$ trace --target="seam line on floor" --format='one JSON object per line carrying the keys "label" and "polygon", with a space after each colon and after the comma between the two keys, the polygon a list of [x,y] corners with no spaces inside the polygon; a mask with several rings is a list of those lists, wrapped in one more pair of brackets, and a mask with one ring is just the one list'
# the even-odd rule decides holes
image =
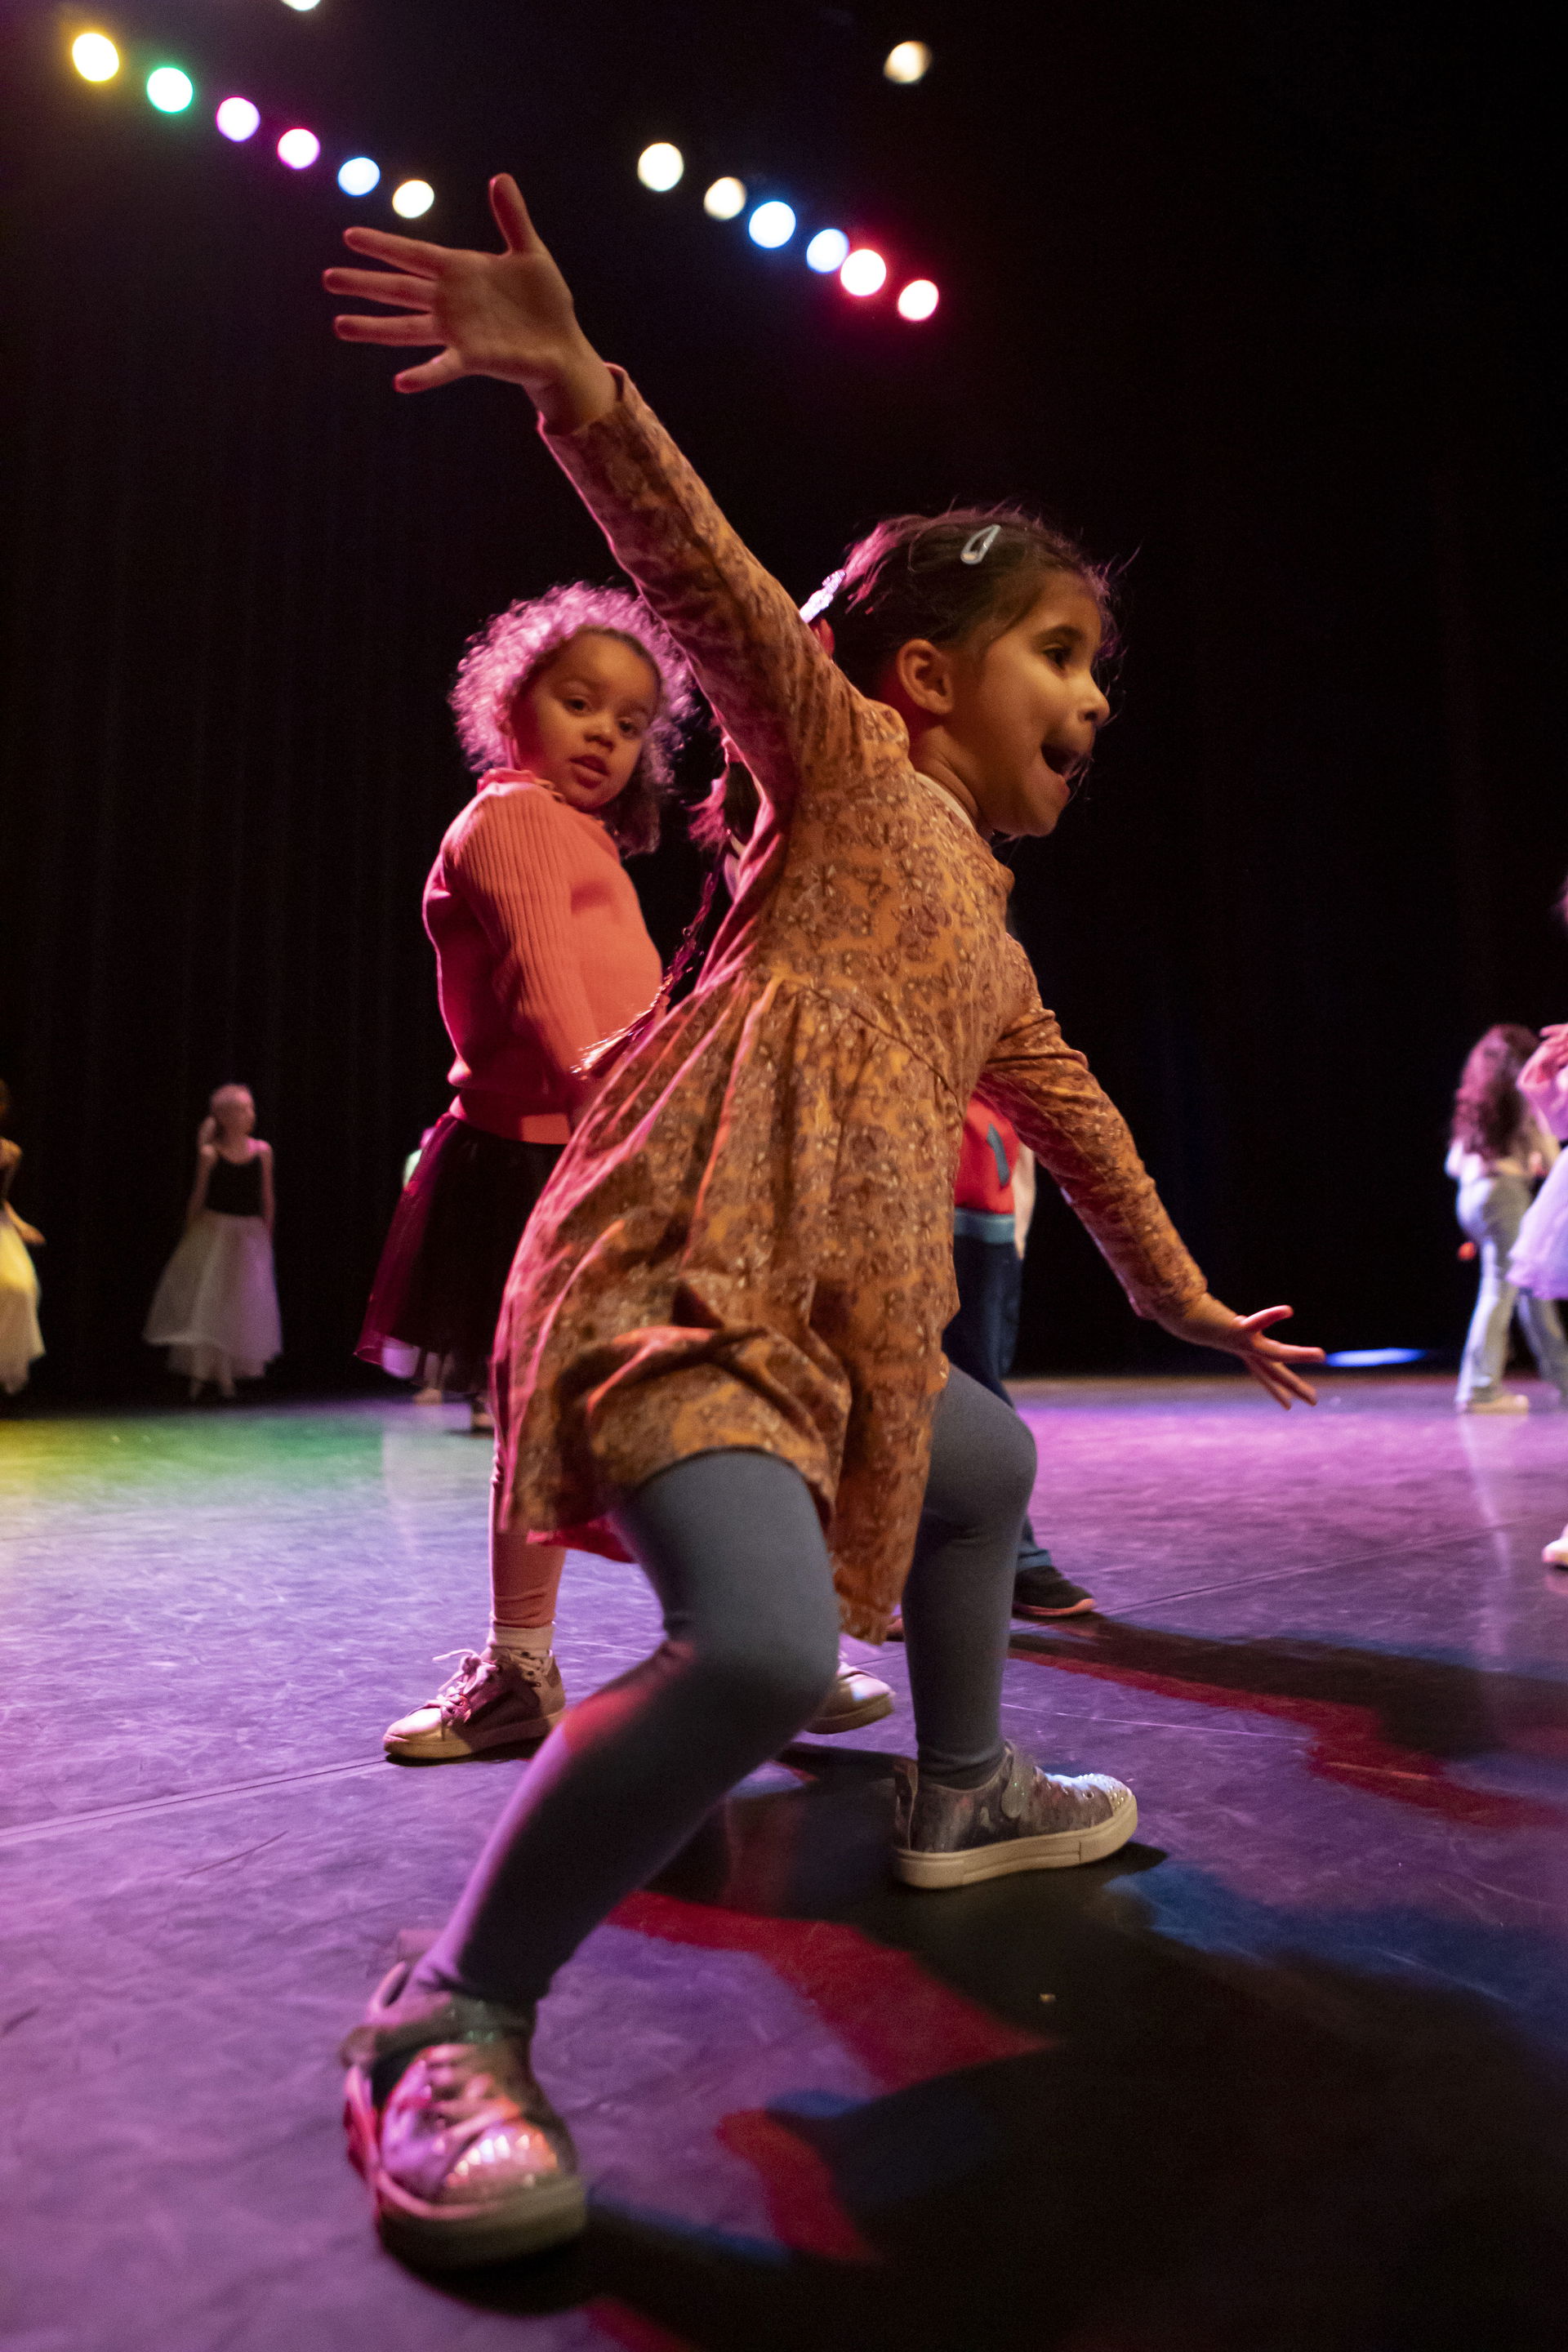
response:
{"label": "seam line on floor", "polygon": [[[1458,1532],[1451,1536],[1407,1542],[1386,1550],[1356,1554],[1345,1559],[1326,1559],[1298,1567],[1184,1589],[1169,1594],[1152,1594],[1128,1604],[1133,1608],[1163,1604],[1221,1591],[1244,1591],[1257,1587],[1310,1575],[1344,1572],[1384,1565],[1414,1554],[1431,1552],[1476,1541],[1529,1524],[1530,1514],[1492,1527]],[[1101,1613],[1121,1614],[1121,1604]]]}
{"label": "seam line on floor", "polygon": [[173,1793],[167,1796],[68,1814],[0,1830],[0,1850],[85,1828],[98,1827],[157,1812],[198,1807],[263,1790],[385,1770],[384,1758],[316,1768],[203,1790]]}

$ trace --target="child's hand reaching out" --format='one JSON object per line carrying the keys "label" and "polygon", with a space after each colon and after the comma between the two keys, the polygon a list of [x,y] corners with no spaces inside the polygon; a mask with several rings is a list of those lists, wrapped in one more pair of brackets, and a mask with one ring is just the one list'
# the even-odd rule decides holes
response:
{"label": "child's hand reaching out", "polygon": [[1241,1359],[1250,1375],[1288,1411],[1293,1400],[1316,1404],[1316,1391],[1291,1367],[1300,1363],[1323,1362],[1322,1349],[1285,1344],[1268,1336],[1271,1326],[1292,1316],[1294,1310],[1287,1306],[1273,1307],[1242,1318],[1206,1293],[1185,1310],[1157,1318],[1163,1328],[1179,1339],[1233,1353]]}
{"label": "child's hand reaching out", "polygon": [[504,173],[490,181],[489,202],[506,247],[500,255],[460,250],[356,226],[344,232],[344,242],[354,251],[388,265],[386,271],[335,268],[324,272],[324,285],[334,294],[398,306],[407,316],[339,315],[333,325],[342,340],[395,346],[441,345],[439,355],[399,373],[394,385],[402,393],[433,389],[471,374],[489,374],[524,386],[551,430],[570,431],[608,410],[616,398],[615,380],[582,332],[568,288],[532,226],[515,180]]}

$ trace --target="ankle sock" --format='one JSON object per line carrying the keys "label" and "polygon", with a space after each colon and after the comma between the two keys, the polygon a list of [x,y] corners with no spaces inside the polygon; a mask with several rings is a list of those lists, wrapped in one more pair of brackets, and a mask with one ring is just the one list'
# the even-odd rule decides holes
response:
{"label": "ankle sock", "polygon": [[547,1657],[552,1650],[553,1623],[534,1627],[516,1626],[505,1623],[492,1616],[488,1644],[494,1653]]}

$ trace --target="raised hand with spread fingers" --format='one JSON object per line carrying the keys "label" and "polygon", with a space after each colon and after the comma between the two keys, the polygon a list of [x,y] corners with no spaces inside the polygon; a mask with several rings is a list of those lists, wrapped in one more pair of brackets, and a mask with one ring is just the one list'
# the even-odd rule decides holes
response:
{"label": "raised hand with spread fingers", "polygon": [[363,226],[347,228],[343,241],[353,251],[386,267],[377,269],[335,268],[324,272],[324,285],[332,294],[389,305],[405,315],[342,314],[333,321],[343,341],[396,347],[440,346],[437,356],[401,371],[393,381],[400,393],[422,393],[477,373],[515,383],[526,389],[550,430],[568,433],[606,411],[616,398],[616,380],[582,331],[565,279],[533,227],[517,183],[502,173],[489,183],[490,206],[504,242],[500,254],[452,248]]}

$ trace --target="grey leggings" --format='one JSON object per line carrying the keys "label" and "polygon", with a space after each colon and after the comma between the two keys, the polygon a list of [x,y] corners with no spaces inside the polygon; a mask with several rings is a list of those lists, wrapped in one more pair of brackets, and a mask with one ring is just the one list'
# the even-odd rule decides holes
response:
{"label": "grey leggings", "polygon": [[[817,1509],[801,1475],[773,1455],[735,1449],[691,1457],[659,1473],[623,1500],[616,1519],[661,1600],[667,1638],[650,1657],[577,1706],[541,1748],[489,1842],[446,1929],[419,1966],[419,1979],[513,2005],[534,2001],[589,1931],[674,1856],[727,1790],[790,1740],[816,1711],[837,1673],[839,1615]],[[971,1786],[1001,1759],[1000,1701],[1018,1535],[1035,1470],[1034,1440],[1012,1409],[954,1368],[936,1411],[931,1475],[902,1611],[921,1769]]]}

